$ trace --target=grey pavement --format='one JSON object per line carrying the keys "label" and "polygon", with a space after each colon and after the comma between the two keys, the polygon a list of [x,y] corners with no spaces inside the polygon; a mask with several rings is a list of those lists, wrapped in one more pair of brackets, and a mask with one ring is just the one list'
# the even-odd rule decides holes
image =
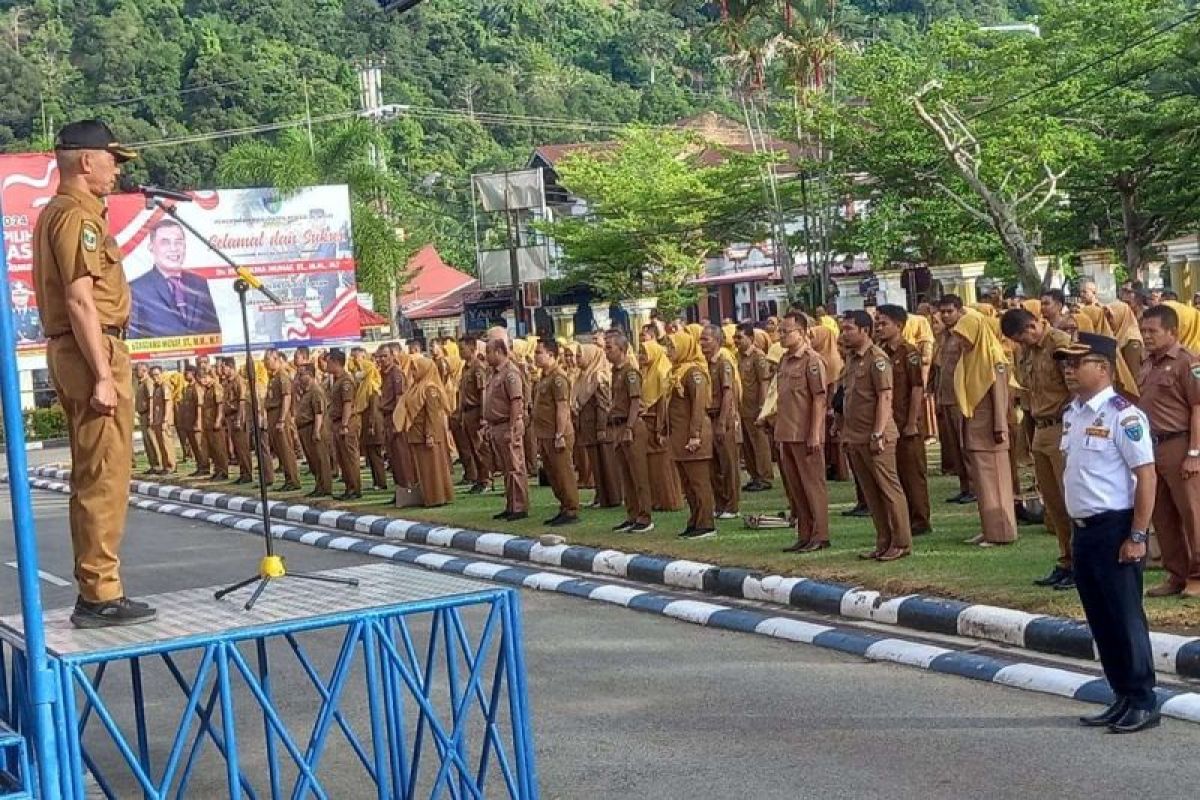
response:
{"label": "grey pavement", "polygon": [[[580,599],[528,591],[521,593],[542,798],[548,799],[633,798],[704,800],[711,798],[975,798],[1121,798],[1153,793],[1156,798],[1194,798],[1200,778],[1200,726],[1168,721],[1159,730],[1127,738],[1077,728],[1073,718],[1091,707],[1070,701],[912,669],[750,635],[714,630]],[[225,583],[254,570],[258,552],[254,539],[219,528],[131,510],[125,549],[125,575],[133,593],[144,594]],[[44,571],[69,578],[70,556],[63,496],[35,492]],[[290,567],[309,571],[364,562],[358,556],[285,545]],[[368,797],[357,767],[343,754],[331,754],[330,767],[345,767],[345,781],[335,779],[331,797]],[[17,611],[15,571],[0,565],[0,615]],[[210,762],[189,796],[224,797],[219,769]],[[73,590],[43,584],[48,606],[63,606],[73,600]],[[11,536],[0,537],[0,564],[12,560]],[[331,658],[335,640],[315,649],[319,658]],[[362,725],[365,710],[353,702],[347,712]],[[8,527],[7,493],[0,525]]]}

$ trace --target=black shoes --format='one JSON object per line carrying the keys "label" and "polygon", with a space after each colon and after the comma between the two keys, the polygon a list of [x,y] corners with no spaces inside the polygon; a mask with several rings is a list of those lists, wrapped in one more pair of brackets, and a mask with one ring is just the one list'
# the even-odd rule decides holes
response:
{"label": "black shoes", "polygon": [[511,512],[507,515],[506,519],[509,521],[515,521],[524,519],[528,518],[528,513],[523,511],[521,512]]}
{"label": "black shoes", "polygon": [[1161,713],[1156,709],[1139,709],[1130,707],[1120,716],[1111,721],[1108,728],[1111,733],[1135,733],[1157,727],[1161,722]]}
{"label": "black shoes", "polygon": [[1052,587],[1056,591],[1068,591],[1076,588],[1076,583],[1073,572],[1069,572],[1066,576]]}
{"label": "black shoes", "polygon": [[282,492],[297,491],[303,487],[297,483],[285,483],[277,490]]}
{"label": "black shoes", "polygon": [[304,495],[307,498],[313,498],[328,497],[331,493],[327,492],[323,492],[314,489],[314,490]]}
{"label": "black shoes", "polygon": [[545,522],[548,527],[558,527],[576,523],[579,521],[578,515],[561,513],[552,519]]}
{"label": "black shoes", "polygon": [[1086,727],[1103,727],[1108,725],[1123,716],[1129,708],[1128,698],[1118,697],[1115,702],[1096,714],[1086,715],[1079,718],[1080,724]]}
{"label": "black shoes", "polygon": [[742,491],[749,492],[756,492],[769,491],[772,487],[771,483],[763,480],[753,480],[742,486]]}
{"label": "black shoes", "polygon": [[1072,571],[1056,565],[1050,573],[1043,578],[1033,581],[1033,585],[1044,587],[1054,587],[1065,579],[1070,579],[1073,587],[1074,584]]}
{"label": "black shoes", "polygon": [[476,495],[482,494],[487,491],[487,486],[483,483],[475,483],[470,489],[467,493],[469,494]]}
{"label": "black shoes", "polygon": [[856,505],[856,506],[848,510],[841,512],[841,516],[846,517],[867,517],[871,516],[869,509],[864,505]]}
{"label": "black shoes", "polygon": [[506,509],[492,516],[492,520],[507,520],[512,512]]}
{"label": "black shoes", "polygon": [[692,528],[679,535],[679,538],[690,540],[700,540],[714,537],[717,531],[713,528]]}
{"label": "black shoes", "polygon": [[362,499],[363,495],[361,491],[355,492],[348,491],[343,494],[336,497],[335,499],[341,501],[347,501],[351,500]]}
{"label": "black shoes", "polygon": [[123,597],[112,601],[91,603],[78,598],[70,619],[74,627],[81,629],[93,629],[141,624],[150,622],[156,618],[156,610],[145,603]]}
{"label": "black shoes", "polygon": [[911,532],[913,536],[920,536],[927,535],[933,532],[931,527],[913,527]]}
{"label": "black shoes", "polygon": [[651,521],[646,523],[637,523],[628,529],[628,532],[633,533],[647,533],[653,531],[655,526]]}
{"label": "black shoes", "polygon": [[626,520],[611,528],[612,532],[627,532],[633,528],[635,524],[635,521]]}
{"label": "black shoes", "polygon": [[961,492],[958,494],[949,498],[945,501],[948,504],[959,504],[963,505],[977,502],[977,499],[975,495],[969,492]]}

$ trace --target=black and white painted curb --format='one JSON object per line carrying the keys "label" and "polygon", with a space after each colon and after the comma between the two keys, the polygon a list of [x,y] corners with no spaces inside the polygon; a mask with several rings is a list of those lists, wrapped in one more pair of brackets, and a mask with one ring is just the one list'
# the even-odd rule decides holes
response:
{"label": "black and white painted curb", "polygon": [[[811,611],[945,635],[962,636],[1015,646],[1026,650],[1081,659],[1097,659],[1092,636],[1087,624],[1069,619],[992,606],[917,595],[888,598],[876,591],[797,577],[766,575],[748,569],[724,567],[701,562],[574,545],[543,546],[535,539],[496,532],[483,532],[383,516],[317,508],[300,503],[268,502],[272,518],[403,540],[413,544],[435,546],[673,587],[701,590],[729,597],[760,602],[769,602]],[[227,510],[258,513],[259,500],[241,495],[188,488],[135,479],[131,484],[132,491],[143,496],[194,503]],[[1157,671],[1200,680],[1200,638],[1154,632],[1150,635]],[[49,465],[31,470],[32,475],[59,480],[69,479],[67,471]]]}
{"label": "black and white painted curb", "polygon": [[[761,610],[710,603],[660,592],[541,570],[467,558],[313,529],[285,522],[271,525],[275,538],[330,550],[352,552],[405,564],[495,581],[516,587],[548,591],[616,605],[713,628],[762,635],[851,654],[871,660],[907,665],[935,672],[1093,703],[1109,704],[1114,696],[1105,680],[1089,674],[1043,665],[1006,659],[774,615]],[[128,504],[138,509],[199,521],[261,537],[264,525],[249,506],[237,514],[196,505],[202,492],[197,497],[175,502],[131,496]],[[1200,722],[1200,694],[1157,688],[1163,715],[1190,722]],[[59,479],[32,478],[32,487],[67,494],[70,486]],[[328,526],[342,517],[328,516],[323,520],[307,523]]]}

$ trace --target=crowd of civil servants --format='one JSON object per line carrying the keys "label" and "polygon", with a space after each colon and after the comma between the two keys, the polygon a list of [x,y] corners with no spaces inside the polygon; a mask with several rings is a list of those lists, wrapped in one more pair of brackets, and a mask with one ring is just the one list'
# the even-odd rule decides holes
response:
{"label": "crowd of civil servants", "polygon": [[[786,552],[809,554],[832,546],[827,481],[854,480],[859,504],[844,515],[871,517],[877,540],[860,558],[888,562],[908,557],[915,538],[932,531],[926,445],[940,440],[941,472],[957,476],[958,492],[946,502],[977,507],[980,532],[967,542],[986,549],[1014,543],[1030,496],[1039,497],[1045,527],[1060,543],[1057,563],[1036,585],[1072,589],[1072,527],[1063,496],[1062,416],[1074,395],[1054,354],[1081,332],[1100,333],[1117,341],[1116,390],[1148,416],[1159,481],[1153,519],[1166,580],[1147,594],[1200,596],[1200,494],[1190,482],[1200,471],[1200,311],[1167,294],[1126,284],[1116,302],[1100,303],[1094,284],[1084,283],[1076,299],[1052,289],[1034,301],[1014,292],[967,301],[948,294],[911,312],[893,304],[831,316],[823,307],[736,326],[655,319],[638,331],[609,330],[572,340],[510,338],[502,327],[476,335],[320,352],[271,350],[250,367],[231,358],[200,356],[179,372],[139,363],[135,372],[136,408],[151,476],[172,474],[183,461],[196,465],[190,476],[254,482],[253,430],[261,432],[265,480],[283,491],[300,490],[300,455],[316,483],[308,498],[331,497],[336,474],[343,484],[338,500],[362,498],[362,463],[366,463],[375,489],[394,489],[407,502],[431,507],[453,502],[456,489],[450,465],[461,463],[460,491],[476,494],[503,490],[505,503],[496,520],[528,518],[531,475],[551,487],[559,508],[544,524],[555,528],[580,521],[580,488],[593,488],[595,508],[625,507],[625,518],[614,530],[640,534],[654,529],[654,513],[689,509],[683,539],[711,538],[721,520],[794,528],[796,538]],[[740,493],[767,491],[779,476],[790,507],[777,516],[740,516]],[[259,392],[260,418],[251,419],[250,377]],[[1035,484],[1022,487],[1019,466],[1031,463]]]}

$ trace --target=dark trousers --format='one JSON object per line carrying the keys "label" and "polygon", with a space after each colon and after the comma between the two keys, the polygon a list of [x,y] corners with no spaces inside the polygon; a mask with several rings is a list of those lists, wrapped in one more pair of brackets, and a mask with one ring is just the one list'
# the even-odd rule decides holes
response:
{"label": "dark trousers", "polygon": [[1116,696],[1128,698],[1135,708],[1151,710],[1156,706],[1154,666],[1147,621],[1142,605],[1143,563],[1120,564],[1119,549],[1130,533],[1133,515],[1132,510],[1106,513],[1073,522],[1075,579],[1085,614],[1093,635],[1106,678]]}

